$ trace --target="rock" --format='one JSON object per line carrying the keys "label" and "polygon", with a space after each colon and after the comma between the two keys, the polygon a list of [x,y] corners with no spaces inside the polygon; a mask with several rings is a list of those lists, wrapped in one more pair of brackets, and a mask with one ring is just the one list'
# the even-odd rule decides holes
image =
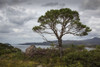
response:
{"label": "rock", "polygon": [[30,46],[26,49],[25,54],[29,56],[33,56],[35,51],[36,51],[36,49],[35,45],[32,45]]}
{"label": "rock", "polygon": [[37,67],[44,67],[42,65],[38,65]]}

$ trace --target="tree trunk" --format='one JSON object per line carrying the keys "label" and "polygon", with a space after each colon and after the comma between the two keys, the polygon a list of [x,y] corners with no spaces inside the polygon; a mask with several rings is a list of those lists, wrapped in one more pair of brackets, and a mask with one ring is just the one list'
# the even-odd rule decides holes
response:
{"label": "tree trunk", "polygon": [[58,42],[60,54],[60,58],[62,58],[62,39],[58,39]]}

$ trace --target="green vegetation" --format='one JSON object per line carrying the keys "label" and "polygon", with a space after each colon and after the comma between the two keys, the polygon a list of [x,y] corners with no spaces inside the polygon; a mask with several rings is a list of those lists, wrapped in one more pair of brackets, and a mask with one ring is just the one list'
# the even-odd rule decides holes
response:
{"label": "green vegetation", "polygon": [[30,67],[34,66],[35,67],[37,63],[30,60],[25,59],[27,58],[23,52],[21,52],[21,50],[17,48],[15,48],[12,46],[8,44],[4,44],[0,43],[0,67]]}
{"label": "green vegetation", "polygon": [[63,55],[61,59],[59,56],[59,51],[56,47],[56,50],[54,47],[51,49],[47,48],[49,49],[43,49],[39,48],[35,49],[37,50],[34,54],[34,55],[30,57],[30,56],[25,55],[25,53],[21,52],[21,50],[10,45],[0,43],[0,67],[37,67],[39,65],[41,66],[42,64],[42,67],[100,67],[100,45],[97,45],[95,50],[87,51],[89,50],[84,49],[84,46],[82,45],[77,46],[73,45],[67,48],[63,48]]}

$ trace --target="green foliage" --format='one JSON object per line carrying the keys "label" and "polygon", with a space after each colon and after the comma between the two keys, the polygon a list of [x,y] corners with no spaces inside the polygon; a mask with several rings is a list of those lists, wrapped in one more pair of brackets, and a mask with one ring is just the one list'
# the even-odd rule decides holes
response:
{"label": "green foliage", "polygon": [[100,51],[100,45],[96,45],[96,49],[99,49]]}
{"label": "green foliage", "polygon": [[31,61],[27,61],[17,60],[0,60],[0,67],[37,67],[39,64],[35,62]]}
{"label": "green foliage", "polygon": [[[46,32],[51,33],[46,30],[48,29],[52,30],[54,34],[56,34],[56,37],[61,37],[61,39],[64,34],[65,36],[65,32],[67,34],[71,34],[79,36],[84,36],[89,34],[87,33],[91,31],[91,29],[90,28],[80,22],[80,20],[78,12],[70,9],[68,8],[64,8],[60,9],[53,9],[49,11],[46,12],[45,15],[40,16],[38,20],[38,22],[41,24],[38,26],[33,27],[33,29],[32,30],[38,33],[48,33]],[[61,33],[60,36],[57,36],[58,35],[57,31],[58,33],[60,29],[61,32],[59,33]],[[60,27],[61,25],[61,29],[57,28],[57,27],[58,23]],[[72,32],[73,29],[74,32]],[[77,32],[79,33],[74,33]],[[40,31],[42,32],[39,32]]]}
{"label": "green foliage", "polygon": [[9,44],[4,44],[0,43],[0,56],[4,54],[14,53],[17,52],[21,52],[21,50],[17,48],[15,48]]}
{"label": "green foliage", "polygon": [[94,51],[96,50],[88,51],[85,50],[80,52],[79,51],[77,52],[72,52],[66,55],[65,60],[66,63],[68,67],[70,67],[70,65],[77,64],[79,61],[80,63],[83,67],[99,67],[100,65],[100,51]]}
{"label": "green foliage", "polygon": [[69,65],[68,67],[83,67],[83,65],[79,62],[77,62],[77,63]]}
{"label": "green foliage", "polygon": [[83,45],[78,45],[77,48],[79,50],[84,50],[85,48],[85,46]]}
{"label": "green foliage", "polygon": [[36,62],[34,62],[28,59],[30,57],[27,57],[23,52],[22,53],[20,49],[16,48],[15,48],[12,46],[8,44],[4,44],[0,43],[0,67],[34,67],[38,66],[38,63]]}
{"label": "green foliage", "polygon": [[[84,51],[84,46],[82,45],[74,46],[76,45],[71,45],[70,47],[66,48],[63,49],[63,57],[61,58],[59,58],[59,50],[57,49],[43,49],[39,48],[35,49],[37,50],[34,54],[34,56],[30,57],[27,56],[22,52],[18,49],[13,47],[10,45],[9,46],[7,45],[2,44],[0,48],[1,51],[0,52],[1,53],[0,58],[0,67],[36,67],[40,65],[40,66],[47,67],[100,67],[100,53],[99,46],[96,47],[97,49],[89,51],[85,50]],[[2,53],[2,50],[6,49],[4,48],[8,49],[8,48],[12,51],[8,51],[8,52],[5,50],[4,52],[6,53]]]}

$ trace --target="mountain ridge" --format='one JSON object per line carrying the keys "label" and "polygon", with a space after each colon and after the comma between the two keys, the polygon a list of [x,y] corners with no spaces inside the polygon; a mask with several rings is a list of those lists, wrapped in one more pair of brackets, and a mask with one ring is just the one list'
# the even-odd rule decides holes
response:
{"label": "mountain ridge", "polygon": [[[100,45],[100,38],[96,37],[95,37],[91,39],[81,40],[63,40],[62,44],[63,43],[65,45],[73,44],[76,45]],[[27,43],[19,44],[20,45],[50,45],[52,43],[48,42],[42,42],[38,43],[32,42],[31,43]],[[52,42],[56,44],[57,44],[57,41],[50,41]]]}

